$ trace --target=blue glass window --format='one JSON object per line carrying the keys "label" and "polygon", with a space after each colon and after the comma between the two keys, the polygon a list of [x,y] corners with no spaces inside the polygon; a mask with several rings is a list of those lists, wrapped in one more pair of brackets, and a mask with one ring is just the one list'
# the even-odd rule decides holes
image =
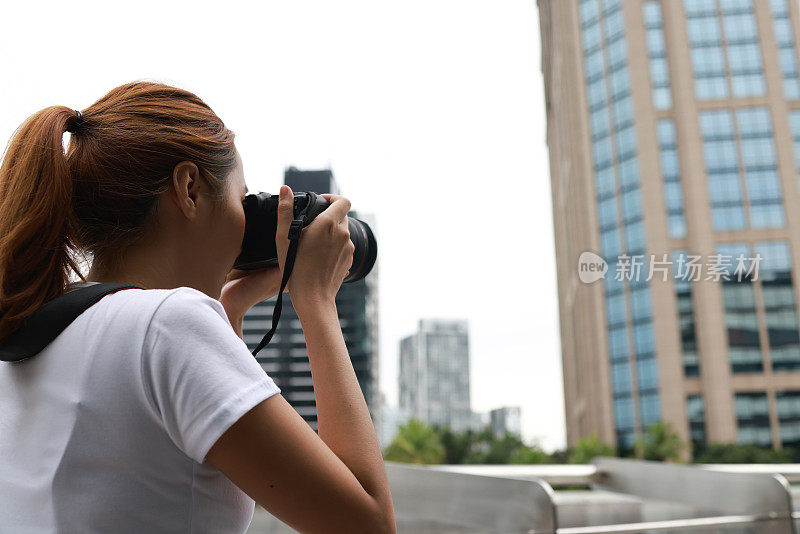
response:
{"label": "blue glass window", "polygon": [[729,44],[747,41],[758,40],[758,30],[754,14],[752,12],[748,13],[742,13],[723,16],[723,23],[726,39]]}
{"label": "blue glass window", "polygon": [[604,199],[610,195],[613,195],[616,188],[615,185],[614,167],[607,167],[604,169],[600,170],[595,173],[596,187],[598,200]]}
{"label": "blue glass window", "polygon": [[772,447],[772,438],[770,426],[768,401],[765,393],[736,393],[735,398],[735,403],[738,427],[738,438],[740,444],[752,444],[767,447]]}
{"label": "blue glass window", "polygon": [[[772,228],[785,226],[785,215],[776,164],[776,156],[770,116],[766,107],[736,109],[736,127],[733,123],[733,114],[728,110],[701,112],[699,119],[703,141],[703,150],[712,215],[714,230],[734,230],[747,228],[748,222],[751,228]],[[750,206],[746,214],[744,205],[744,189],[746,185]],[[740,176],[740,167],[744,167],[744,173]],[[742,162],[738,161],[740,151]]]}
{"label": "blue glass window", "polygon": [[644,254],[646,242],[643,221],[639,219],[639,221],[627,224],[625,229],[626,245],[626,250],[630,256],[631,255]]}
{"label": "blue glass window", "polygon": [[619,99],[616,99],[613,104],[614,120],[614,125],[617,130],[621,129],[628,125],[632,124],[633,120],[633,111],[632,102],[630,96]]}
{"label": "blue glass window", "polygon": [[[686,23],[689,40],[695,84],[695,94],[698,99],[726,98],[730,94],[738,97],[763,95],[766,91],[757,25],[752,0],[720,0],[721,19],[714,1],[702,2],[692,0],[684,2],[687,15]],[[723,42],[726,49],[723,53]]]}
{"label": "blue glass window", "polygon": [[674,238],[684,237],[686,233],[686,227],[683,206],[683,193],[680,178],[680,169],[676,144],[676,136],[674,122],[670,119],[657,120],[657,132],[661,153],[661,169],[664,186],[665,201],[667,209],[668,235]]}
{"label": "blue glass window", "polygon": [[634,418],[633,403],[631,396],[622,396],[614,399],[614,409],[615,421],[617,429],[633,429],[635,420]]}
{"label": "blue glass window", "polygon": [[715,0],[684,0],[684,9],[688,17],[700,16],[702,15],[715,14],[717,7]]}
{"label": "blue glass window", "polygon": [[580,10],[581,22],[585,24],[591,21],[596,21],[599,11],[598,5],[596,0],[582,0],[580,6]]}
{"label": "blue glass window", "polygon": [[634,347],[637,357],[649,354],[653,354],[655,351],[654,332],[652,322],[649,321],[635,324],[633,328],[634,340]]}
{"label": "blue glass window", "polygon": [[719,23],[716,16],[708,16],[710,17],[694,18],[687,19],[687,30],[691,47],[715,45],[721,45],[721,35]]}
{"label": "blue glass window", "polygon": [[641,359],[637,359],[637,371],[638,387],[640,391],[658,389],[658,373],[656,360],[653,356]]}
{"label": "blue glass window", "polygon": [[624,361],[616,361],[611,364],[611,377],[612,389],[614,394],[630,394],[632,390],[631,385],[630,363],[625,359]]}
{"label": "blue glass window", "polygon": [[700,394],[687,397],[687,414],[690,430],[690,439],[695,449],[706,444],[705,411],[703,398]]}
{"label": "blue glass window", "polygon": [[771,0],[771,10],[773,18],[773,28],[776,41],[783,80],[784,94],[787,99],[800,99],[800,74],[798,74],[797,54],[793,30],[788,7],[786,0]]}
{"label": "blue glass window", "polygon": [[756,243],[754,248],[757,254],[764,258],[760,266],[759,276],[761,280],[762,294],[773,372],[800,370],[800,334],[798,330],[798,320],[792,279],[790,250],[787,241],[765,241]]}
{"label": "blue glass window", "polygon": [[[760,346],[758,320],[756,309],[755,295],[752,281],[745,276],[740,280],[732,275],[729,280],[721,280],[726,324],[728,332],[729,357],[733,373],[763,372],[763,361]],[[749,246],[745,244],[726,244],[717,247],[717,253],[731,258],[737,258],[741,256],[747,258],[751,257]]]}
{"label": "blue glass window", "polygon": [[628,344],[627,329],[623,326],[610,329],[609,332],[609,343],[610,359],[613,361],[623,360],[627,362],[629,357]]}
{"label": "blue glass window", "polygon": [[640,405],[641,421],[642,427],[646,429],[649,426],[660,421],[661,417],[659,398],[657,393],[641,394],[640,397]]}
{"label": "blue glass window", "polygon": [[622,36],[624,31],[624,22],[623,11],[620,9],[610,14],[606,14],[604,18],[605,37],[606,41],[610,41],[617,37]]}
{"label": "blue glass window", "polygon": [[782,447],[787,447],[800,448],[800,391],[778,391],[776,394],[776,407],[778,415],[779,425],[779,432]]}
{"label": "blue glass window", "polygon": [[645,320],[650,320],[652,317],[652,308],[649,287],[646,285],[642,285],[631,290],[630,295],[633,320],[635,322],[639,322]]}
{"label": "blue glass window", "polygon": [[683,367],[685,377],[692,377],[699,376],[700,371],[695,332],[694,307],[692,299],[692,282],[688,280],[689,276],[684,272],[680,272],[683,264],[683,270],[689,260],[687,251],[677,250],[672,255],[675,288],[678,311],[678,320],[680,329]]}

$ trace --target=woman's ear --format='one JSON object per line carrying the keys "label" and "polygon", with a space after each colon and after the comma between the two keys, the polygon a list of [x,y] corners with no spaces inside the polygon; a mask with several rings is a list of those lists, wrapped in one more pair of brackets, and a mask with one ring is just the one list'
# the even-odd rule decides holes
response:
{"label": "woman's ear", "polygon": [[172,181],[171,196],[177,207],[189,218],[195,217],[201,184],[199,170],[193,162],[187,161],[182,161],[175,166],[172,175]]}

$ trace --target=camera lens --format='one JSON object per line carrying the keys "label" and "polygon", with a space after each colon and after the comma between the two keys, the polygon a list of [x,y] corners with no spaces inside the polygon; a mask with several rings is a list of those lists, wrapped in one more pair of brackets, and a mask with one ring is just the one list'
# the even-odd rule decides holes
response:
{"label": "camera lens", "polygon": [[343,282],[354,282],[363,278],[370,272],[373,267],[377,257],[377,242],[369,226],[365,223],[352,217],[348,217],[348,223],[350,238],[355,247],[353,255],[353,262],[348,275]]}

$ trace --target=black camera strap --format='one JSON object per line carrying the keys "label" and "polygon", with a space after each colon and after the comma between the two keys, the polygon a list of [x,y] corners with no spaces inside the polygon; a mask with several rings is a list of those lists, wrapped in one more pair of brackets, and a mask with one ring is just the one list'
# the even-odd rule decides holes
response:
{"label": "black camera strap", "polygon": [[0,347],[0,361],[13,362],[19,362],[38,354],[83,312],[106,295],[121,290],[131,288],[144,289],[139,287],[120,283],[99,283],[70,291],[46,303],[32,314],[21,327],[9,336]]}
{"label": "black camera strap", "polygon": [[300,214],[297,219],[293,220],[290,224],[288,235],[290,242],[287,252],[281,284],[273,312],[272,327],[265,335],[258,345],[252,352],[254,356],[265,346],[269,343],[275,332],[279,321],[282,309],[283,293],[286,285],[291,275],[299,243],[299,239],[302,231],[305,218],[305,214]]}

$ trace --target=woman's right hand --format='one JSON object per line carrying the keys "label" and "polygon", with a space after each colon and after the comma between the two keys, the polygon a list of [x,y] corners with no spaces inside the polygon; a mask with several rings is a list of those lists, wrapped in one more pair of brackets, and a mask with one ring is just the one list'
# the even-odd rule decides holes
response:
{"label": "woman's right hand", "polygon": [[[350,238],[347,214],[351,206],[350,200],[342,196],[331,194],[322,194],[330,205],[302,230],[294,265],[287,285],[293,305],[296,307],[306,302],[333,302],[342,282],[347,276],[352,265],[354,246]],[[288,233],[293,216],[294,195],[289,186],[284,185],[280,189],[276,239],[279,267],[283,274],[289,244]]]}

